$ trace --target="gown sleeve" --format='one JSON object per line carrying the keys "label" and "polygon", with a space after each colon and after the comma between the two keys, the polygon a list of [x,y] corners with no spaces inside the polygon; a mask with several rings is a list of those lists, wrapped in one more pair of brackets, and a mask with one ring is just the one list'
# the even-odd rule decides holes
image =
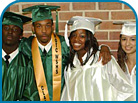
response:
{"label": "gown sleeve", "polygon": [[[76,67],[71,70],[69,66],[68,71],[65,72],[65,86],[63,90],[61,100],[64,101],[123,101],[132,96],[134,91],[132,86],[128,80],[124,73],[119,66],[114,57],[112,57],[111,61],[107,64],[103,66],[101,62],[95,62],[91,65],[87,64],[83,66],[76,65]],[[87,61],[89,62],[90,61],[91,63],[91,60]],[[98,56],[97,59],[98,61]]]}
{"label": "gown sleeve", "polygon": [[34,74],[32,61],[29,61],[27,68],[26,77],[26,84],[24,90],[23,95],[20,101],[40,101],[39,95],[37,90],[36,81],[35,83],[35,78]]}
{"label": "gown sleeve", "polygon": [[129,81],[127,77],[120,67],[117,63],[114,57],[112,55],[112,58],[110,62],[106,65],[104,66],[106,69],[108,74],[108,78],[111,85],[114,89],[115,90],[114,92],[116,93],[116,97],[118,98],[115,98],[119,101],[123,101],[130,97],[133,93],[134,92],[133,87]]}

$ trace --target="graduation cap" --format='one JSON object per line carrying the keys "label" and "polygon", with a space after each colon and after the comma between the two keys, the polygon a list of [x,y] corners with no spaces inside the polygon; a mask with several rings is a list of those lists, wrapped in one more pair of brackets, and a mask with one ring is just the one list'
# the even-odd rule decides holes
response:
{"label": "graduation cap", "polygon": [[136,23],[132,22],[124,21],[116,21],[112,23],[114,24],[123,25],[122,28],[121,33],[120,34],[129,36],[136,35]]}
{"label": "graduation cap", "polygon": [[101,23],[101,19],[95,18],[85,17],[79,16],[75,16],[71,18],[67,23],[65,29],[65,36],[64,34],[66,42],[69,47],[69,42],[67,32],[67,25],[72,25],[71,28],[70,32],[71,31],[72,32],[78,29],[84,29],[89,31],[93,33],[91,34],[95,34],[95,29],[96,25],[100,24]]}
{"label": "graduation cap", "polygon": [[3,17],[2,24],[3,25],[15,25],[19,27],[23,30],[23,24],[27,22],[33,20],[29,17],[21,15],[11,12],[5,12]]}
{"label": "graduation cap", "polygon": [[57,11],[60,7],[61,6],[57,6],[45,5],[37,5],[33,6],[26,8],[21,11],[26,12],[32,12],[32,22],[40,21],[43,20],[48,19],[52,19],[53,20],[51,11],[56,11],[56,33],[58,33],[58,12]]}

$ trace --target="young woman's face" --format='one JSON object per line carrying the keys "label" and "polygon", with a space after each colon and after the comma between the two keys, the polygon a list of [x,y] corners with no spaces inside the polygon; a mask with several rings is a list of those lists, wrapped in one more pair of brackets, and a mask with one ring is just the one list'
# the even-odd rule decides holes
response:
{"label": "young woman's face", "polygon": [[127,53],[125,54],[131,54],[136,52],[136,35],[134,36],[130,36],[122,35],[121,40],[122,49]]}
{"label": "young woman's face", "polygon": [[70,38],[71,44],[74,50],[77,51],[84,50],[85,46],[86,36],[86,31],[83,29],[80,29],[76,30],[76,31],[72,33]]}

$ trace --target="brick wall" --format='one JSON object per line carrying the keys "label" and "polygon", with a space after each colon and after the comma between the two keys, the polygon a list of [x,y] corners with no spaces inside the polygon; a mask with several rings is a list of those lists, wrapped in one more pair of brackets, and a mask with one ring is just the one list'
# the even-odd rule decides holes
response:
{"label": "brick wall", "polygon": [[[135,21],[135,16],[133,12],[127,5],[117,2],[21,2],[13,5],[8,9],[11,11],[13,11],[17,13],[22,14],[22,9],[30,6],[42,4],[47,5],[56,5],[61,6],[61,8],[59,12],[59,31],[62,36],[64,34],[64,30],[65,22],[71,18],[73,16],[82,16],[93,17],[102,19],[102,23],[97,27],[96,26],[96,31],[95,36],[98,40],[99,44],[106,44],[110,46],[112,53],[116,58],[116,53],[118,46],[119,36],[121,28],[121,26],[119,25],[113,25],[112,22],[115,21]],[[29,23],[24,25],[24,36],[26,37],[30,37],[28,36],[32,35],[31,28],[31,22]],[[53,17],[55,21],[55,13],[53,13]],[[31,16],[31,14],[24,14],[27,16]]]}

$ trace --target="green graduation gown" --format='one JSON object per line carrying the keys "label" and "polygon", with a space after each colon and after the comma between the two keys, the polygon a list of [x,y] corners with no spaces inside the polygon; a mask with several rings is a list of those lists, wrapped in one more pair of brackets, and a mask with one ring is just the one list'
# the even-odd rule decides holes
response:
{"label": "green graduation gown", "polygon": [[5,62],[3,58],[2,61],[2,100],[5,101],[13,101],[20,100],[22,101],[27,100],[32,101],[36,99],[34,98],[40,98],[35,94],[37,93],[37,89],[35,83],[34,76],[33,72],[32,63],[29,59],[20,52],[16,55],[16,56],[11,62],[7,68],[6,62]]}
{"label": "green graduation gown", "polygon": [[[52,100],[53,94],[53,90],[52,75],[52,46],[45,57],[45,54],[44,56],[40,48],[39,49],[42,61],[45,74],[47,84],[49,93],[50,100],[52,101],[53,99]],[[61,44],[61,47],[62,51],[61,49],[62,55],[62,73],[61,88],[61,94],[63,89],[64,83],[64,71],[65,67],[67,64],[68,59],[69,55],[69,48],[66,44],[65,39],[61,36],[59,36]],[[22,52],[26,55],[31,59],[32,59],[31,48],[32,40],[34,37],[32,36],[27,39],[25,37],[22,41],[21,45],[22,49]]]}

